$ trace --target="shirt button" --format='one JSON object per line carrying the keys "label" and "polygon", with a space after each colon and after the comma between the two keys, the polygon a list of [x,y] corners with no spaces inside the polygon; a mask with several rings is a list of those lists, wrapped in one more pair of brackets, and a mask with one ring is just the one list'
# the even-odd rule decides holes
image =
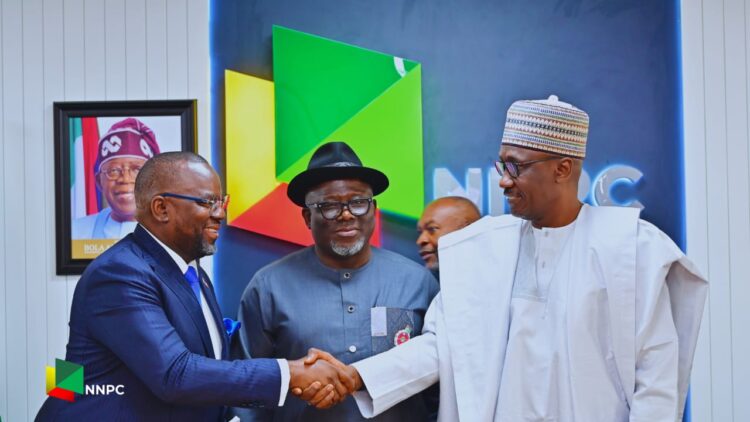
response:
{"label": "shirt button", "polygon": [[355,307],[353,305],[349,305],[347,308],[347,310],[349,313],[353,313],[355,311]]}
{"label": "shirt button", "polygon": [[355,353],[357,350],[356,346],[352,345],[347,349],[352,353]]}
{"label": "shirt button", "polygon": [[351,278],[351,273],[347,272],[346,271],[343,275],[345,279],[347,279]]}
{"label": "shirt button", "polygon": [[541,267],[544,268],[545,268],[546,264],[544,261],[541,263]]}

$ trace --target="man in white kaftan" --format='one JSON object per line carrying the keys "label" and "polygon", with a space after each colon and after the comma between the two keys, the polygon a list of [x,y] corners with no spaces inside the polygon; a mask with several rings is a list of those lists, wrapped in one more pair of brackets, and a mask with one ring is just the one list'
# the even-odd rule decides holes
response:
{"label": "man in white kaftan", "polygon": [[488,217],[440,239],[441,292],[434,300],[426,316],[423,334],[388,352],[353,364],[365,389],[353,393],[364,416],[376,415],[439,380],[441,387],[439,421],[555,421],[560,422],[681,421],[701,316],[708,285],[681,251],[661,230],[639,218],[639,209],[581,205],[577,198],[577,185],[584,156],[589,116],[552,96],[547,100],[515,102],[509,111],[497,168],[513,216]]}
{"label": "man in white kaftan", "polygon": [[[681,418],[699,323],[708,286],[677,246],[656,227],[638,218],[638,211],[630,208],[591,207],[584,205],[574,224],[558,229],[532,229],[529,222],[509,216],[487,217],[461,231],[447,235],[440,239],[441,291],[429,309],[422,335],[384,354],[354,364],[368,390],[354,393],[364,415],[377,414],[440,379],[441,386],[439,421],[675,421]],[[533,259],[542,289],[520,280],[522,263]],[[537,260],[518,245],[537,241]],[[551,244],[568,242],[561,253],[550,252]],[[544,270],[556,264],[557,270]]]}

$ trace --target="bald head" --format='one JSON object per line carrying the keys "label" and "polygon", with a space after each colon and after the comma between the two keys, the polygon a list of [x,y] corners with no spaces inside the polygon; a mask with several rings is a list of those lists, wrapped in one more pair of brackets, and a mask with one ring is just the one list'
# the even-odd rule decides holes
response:
{"label": "bald head", "polygon": [[425,209],[418,223],[417,228],[419,235],[416,242],[420,249],[419,251],[427,267],[432,270],[438,270],[438,258],[437,253],[438,239],[443,235],[462,228],[478,220],[481,216],[478,208],[473,202],[463,197],[452,196],[440,198],[430,203]]}
{"label": "bald head", "polygon": [[470,200],[464,197],[458,196],[448,196],[439,198],[428,204],[423,213],[423,216],[428,213],[433,213],[438,212],[448,214],[462,226],[455,229],[457,229],[472,223],[482,217],[477,206]]}
{"label": "bald head", "polygon": [[141,169],[135,181],[135,195],[138,217],[143,217],[143,213],[149,212],[150,203],[152,198],[157,194],[168,191],[173,187],[184,172],[181,168],[190,163],[201,165],[211,168],[208,162],[202,157],[191,152],[175,151],[177,152],[167,152],[159,154],[148,160]]}

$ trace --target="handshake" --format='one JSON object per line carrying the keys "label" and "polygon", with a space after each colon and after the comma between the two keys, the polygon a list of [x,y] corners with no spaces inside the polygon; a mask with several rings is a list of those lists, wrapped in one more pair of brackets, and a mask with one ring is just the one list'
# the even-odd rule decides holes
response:
{"label": "handshake", "polygon": [[363,381],[354,367],[346,365],[334,358],[331,354],[311,347],[306,357],[292,361],[288,361],[290,372],[290,389],[291,393],[319,409],[326,409],[341,402],[349,395],[363,387]]}

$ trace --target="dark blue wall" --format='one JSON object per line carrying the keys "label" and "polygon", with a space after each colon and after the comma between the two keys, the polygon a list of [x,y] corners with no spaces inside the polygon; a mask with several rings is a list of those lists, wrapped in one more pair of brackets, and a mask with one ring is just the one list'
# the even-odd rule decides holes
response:
{"label": "dark blue wall", "polygon": [[[629,164],[643,171],[644,177],[635,187],[620,186],[613,191],[620,199],[636,198],[646,206],[642,213],[684,247],[679,25],[679,10],[677,1],[579,0],[505,0],[419,1],[401,0],[295,1],[273,0],[264,1],[214,0],[211,5],[212,109],[214,164],[222,171],[224,154],[223,71],[229,69],[272,80],[271,27],[279,25],[422,62],[426,201],[432,200],[432,175],[435,167],[446,167],[461,179],[467,167],[487,168],[497,155],[507,107],[515,100],[546,98],[551,92],[589,112],[591,121],[587,158],[584,167],[593,178],[610,164]],[[214,270],[220,303],[225,314],[234,318],[242,290],[258,268],[295,249],[292,245],[225,226],[221,234]],[[385,217],[384,246],[419,261],[413,242],[416,237],[414,222]]]}

